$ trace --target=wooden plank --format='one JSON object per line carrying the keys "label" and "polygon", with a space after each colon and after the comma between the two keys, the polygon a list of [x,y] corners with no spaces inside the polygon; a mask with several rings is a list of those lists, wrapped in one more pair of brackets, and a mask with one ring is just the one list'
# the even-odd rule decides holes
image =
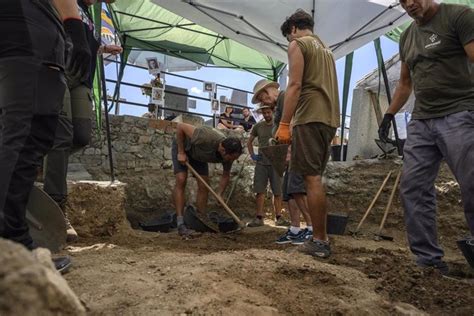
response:
{"label": "wooden plank", "polygon": [[372,105],[374,110],[378,126],[380,126],[381,123],[383,118],[382,112],[380,106],[380,105],[377,99],[377,95],[373,92],[369,90],[368,92],[370,96]]}

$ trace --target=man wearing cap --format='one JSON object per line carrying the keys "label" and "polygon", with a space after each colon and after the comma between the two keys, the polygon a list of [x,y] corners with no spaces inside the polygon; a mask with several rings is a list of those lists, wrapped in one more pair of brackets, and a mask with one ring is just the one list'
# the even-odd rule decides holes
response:
{"label": "man wearing cap", "polygon": [[[288,208],[290,216],[291,225],[287,232],[278,238],[276,243],[281,244],[291,243],[296,245],[302,243],[307,239],[311,237],[313,229],[311,219],[307,208],[306,193],[304,179],[302,176],[290,171],[287,167],[283,177],[282,194],[283,201],[288,202]],[[254,96],[252,100],[254,104],[259,102],[274,107],[275,114],[274,115],[272,135],[275,134],[280,122],[284,104],[285,92],[279,90],[279,84],[275,82],[263,79],[254,84]],[[308,226],[304,229],[300,229],[300,211],[303,215]],[[288,153],[291,154],[290,147]],[[286,160],[289,161],[289,156]]]}
{"label": "man wearing cap", "polygon": [[[68,88],[65,93],[63,103],[63,107],[60,114],[53,147],[45,159],[44,170],[44,189],[58,204],[64,213],[67,227],[67,240],[70,242],[77,240],[78,236],[75,230],[71,224],[66,210],[67,194],[67,180],[66,182],[69,155],[89,144],[92,127],[91,121],[93,108],[91,91],[96,67],[96,58],[97,54],[107,53],[115,55],[122,52],[122,47],[115,45],[101,45],[100,34],[96,31],[92,17],[89,11],[89,7],[96,3],[96,0],[77,0],[77,3],[82,23],[82,27],[85,31],[87,43],[91,56],[89,74],[86,78],[79,78],[72,73],[70,69],[66,69],[66,76]],[[114,0],[104,0],[100,2],[110,3]]]}
{"label": "man wearing cap", "polygon": [[[290,171],[304,176],[309,210],[313,225],[313,238],[307,242],[300,250],[315,257],[328,258],[331,252],[326,229],[327,212],[325,191],[322,182],[322,175],[329,158],[330,144],[340,123],[338,88],[334,57],[332,51],[313,33],[314,23],[312,16],[303,10],[299,9],[284,22],[281,27],[282,34],[289,42],[288,52],[289,68],[289,81],[285,96],[282,119],[275,136],[277,140],[283,143],[291,143],[291,152]],[[290,121],[293,127],[290,133]]]}
{"label": "man wearing cap", "polygon": [[264,119],[253,126],[250,136],[247,143],[248,150],[252,160],[256,162],[256,165],[254,173],[254,192],[256,195],[256,201],[257,207],[256,214],[256,218],[247,224],[250,227],[264,226],[263,225],[265,194],[267,187],[269,181],[273,195],[273,205],[276,218],[276,225],[280,226],[285,224],[281,215],[281,178],[273,168],[270,161],[265,156],[254,153],[253,142],[257,137],[259,148],[269,146],[269,142],[272,137],[273,117],[273,111],[270,105],[261,105],[258,110],[263,115]]}

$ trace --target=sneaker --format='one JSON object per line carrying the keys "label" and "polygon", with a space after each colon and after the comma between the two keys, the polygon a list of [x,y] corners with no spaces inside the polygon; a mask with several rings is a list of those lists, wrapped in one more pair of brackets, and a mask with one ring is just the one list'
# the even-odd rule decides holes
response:
{"label": "sneaker", "polygon": [[61,256],[53,258],[52,259],[52,260],[57,271],[63,274],[67,273],[70,269],[72,265],[72,262],[69,256]]}
{"label": "sneaker", "polygon": [[290,222],[285,219],[282,217],[278,218],[275,222],[275,225],[278,226],[290,226]]}
{"label": "sneaker", "polygon": [[303,244],[304,242],[303,235],[304,233],[302,229],[299,233],[297,233],[295,234],[290,231],[292,230],[287,230],[287,232],[279,237],[275,242],[275,243],[280,244],[285,244],[289,243],[296,244]]}
{"label": "sneaker", "polygon": [[247,227],[259,227],[264,226],[264,223],[262,218],[254,218],[251,222],[247,223]]}
{"label": "sneaker", "polygon": [[178,234],[181,236],[185,237],[189,237],[196,234],[196,232],[194,230],[190,229],[187,228],[185,224],[182,224],[178,226]]}
{"label": "sneaker", "polygon": [[302,229],[299,233],[291,237],[291,243],[294,245],[301,245],[305,243],[306,239],[306,232],[303,230]]}
{"label": "sneaker", "polygon": [[308,254],[315,257],[323,258],[327,258],[331,255],[330,245],[329,241],[325,242],[320,240],[307,240],[301,247],[299,250],[304,253]]}
{"label": "sneaker", "polygon": [[422,268],[433,268],[439,271],[442,275],[446,276],[449,275],[449,268],[445,261],[439,261],[434,263],[429,263],[427,264],[418,262],[417,265]]}
{"label": "sneaker", "polygon": [[304,239],[306,240],[310,240],[312,237],[312,231],[311,231],[306,228],[302,231],[304,231]]}

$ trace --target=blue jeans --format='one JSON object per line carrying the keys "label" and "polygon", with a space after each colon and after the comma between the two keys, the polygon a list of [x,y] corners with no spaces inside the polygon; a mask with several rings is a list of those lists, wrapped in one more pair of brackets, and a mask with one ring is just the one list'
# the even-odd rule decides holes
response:
{"label": "blue jeans", "polygon": [[463,111],[439,118],[422,120],[412,120],[408,126],[408,136],[404,149],[404,161],[400,189],[401,200],[405,210],[405,221],[410,249],[417,257],[417,263],[422,266],[435,264],[441,262],[444,253],[438,243],[436,220],[436,193],[434,183],[439,171],[440,163],[444,158],[460,186],[465,216],[472,235],[474,235],[474,111]]}

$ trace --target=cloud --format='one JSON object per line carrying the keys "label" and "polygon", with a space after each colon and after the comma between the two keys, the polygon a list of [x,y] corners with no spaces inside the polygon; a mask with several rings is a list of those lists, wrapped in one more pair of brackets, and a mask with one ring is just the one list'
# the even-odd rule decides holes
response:
{"label": "cloud", "polygon": [[202,90],[196,87],[192,87],[190,90],[191,93],[198,94],[202,94]]}

